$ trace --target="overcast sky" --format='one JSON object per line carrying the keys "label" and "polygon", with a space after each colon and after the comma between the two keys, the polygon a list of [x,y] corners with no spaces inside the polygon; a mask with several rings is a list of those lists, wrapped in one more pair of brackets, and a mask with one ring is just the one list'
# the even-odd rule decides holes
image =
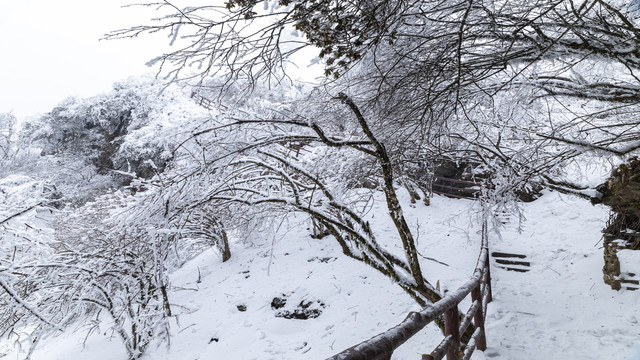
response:
{"label": "overcast sky", "polygon": [[169,40],[164,37],[146,37],[128,40],[98,41],[104,34],[112,30],[146,22],[153,15],[150,11],[138,8],[121,8],[128,0],[105,0],[101,1],[81,0],[0,0],[0,113],[12,111],[19,118],[46,112],[66,97],[73,95],[88,96],[109,90],[113,82],[130,76],[154,71],[145,66],[146,62],[166,49]]}
{"label": "overcast sky", "polygon": [[[145,35],[134,39],[99,41],[105,34],[111,31],[141,24],[148,24],[150,19],[160,15],[153,7],[122,7],[137,0],[0,0],[0,113],[11,112],[20,119],[48,112],[61,101],[70,96],[91,96],[110,90],[113,82],[144,73],[155,74],[156,70],[145,65],[149,60],[170,50],[168,34]],[[309,63],[317,56],[318,50],[309,48],[293,57],[287,71],[290,76],[308,81],[322,75],[322,66],[318,65],[308,68]],[[182,4],[207,3],[223,0],[176,0]]]}

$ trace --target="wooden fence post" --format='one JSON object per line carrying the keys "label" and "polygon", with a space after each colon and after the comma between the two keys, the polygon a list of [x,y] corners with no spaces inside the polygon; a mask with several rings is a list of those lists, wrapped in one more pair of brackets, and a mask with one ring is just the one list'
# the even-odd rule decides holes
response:
{"label": "wooden fence post", "polygon": [[458,307],[457,305],[446,311],[444,315],[445,325],[445,336],[452,335],[452,340],[451,345],[447,353],[447,360],[459,360],[460,336],[459,330],[460,322]]}
{"label": "wooden fence post", "polygon": [[490,257],[488,249],[487,248],[486,263],[486,291],[488,292],[487,299],[487,303],[492,302],[492,293],[491,280],[490,261]]}
{"label": "wooden fence post", "polygon": [[[474,324],[476,328],[480,328],[482,332],[476,340],[476,348],[482,351],[486,351],[486,342],[484,322],[483,306],[482,302],[483,302],[481,290],[481,282],[472,290],[471,295],[472,301],[478,301],[480,305],[474,315]],[[485,291],[488,291],[488,288],[485,288]]]}

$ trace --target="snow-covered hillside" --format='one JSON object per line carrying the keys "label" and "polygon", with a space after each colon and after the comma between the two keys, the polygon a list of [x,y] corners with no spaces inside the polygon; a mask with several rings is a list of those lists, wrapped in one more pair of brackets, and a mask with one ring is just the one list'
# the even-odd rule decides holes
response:
{"label": "snow-covered hillside", "polygon": [[[308,224],[302,217],[289,216],[289,230],[268,238],[256,236],[248,241],[233,243],[231,259],[223,264],[214,250],[205,252],[171,275],[171,302],[175,315],[171,320],[171,344],[153,344],[142,358],[151,360],[206,359],[323,359],[393,326],[418,307],[413,300],[387,278],[361,263],[344,256],[334,238],[311,239]],[[531,262],[530,271],[524,273],[507,271],[492,264],[494,300],[489,306],[487,321],[488,350],[474,353],[473,359],[585,359],[624,358],[640,345],[640,317],[635,309],[640,302],[640,292],[614,291],[602,282],[601,230],[607,218],[607,209],[570,196],[548,192],[535,202],[522,205],[524,222],[512,217],[498,233],[491,233],[491,250],[526,254]],[[422,255],[437,259],[443,264],[423,258],[424,273],[432,283],[440,282],[441,289],[455,289],[472,271],[478,254],[479,238],[475,202],[435,196],[430,207],[419,204],[405,209],[411,225],[419,235],[418,246]],[[117,336],[102,327],[88,336],[81,327],[41,341],[31,358],[35,360],[126,359],[126,352]],[[393,359],[415,359],[432,350],[442,337],[440,330],[432,325],[399,348]],[[383,213],[386,207],[379,197],[368,217],[382,243],[394,243],[393,225]],[[8,359],[21,359],[26,355],[4,342],[0,351]],[[276,316],[289,313],[293,318],[303,310],[317,317],[304,320]]]}

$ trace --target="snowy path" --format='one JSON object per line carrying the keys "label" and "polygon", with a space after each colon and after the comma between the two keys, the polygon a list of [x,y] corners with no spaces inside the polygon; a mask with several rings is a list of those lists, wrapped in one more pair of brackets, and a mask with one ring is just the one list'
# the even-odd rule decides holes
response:
{"label": "snowy path", "polygon": [[531,272],[522,273],[500,269],[492,261],[494,302],[489,305],[487,324],[488,351],[474,355],[474,359],[500,359],[509,360],[546,359],[625,359],[635,347],[640,346],[640,292],[614,291],[602,281],[603,252],[600,240],[601,231],[608,216],[607,209],[601,206],[593,207],[585,201],[556,193],[547,193],[537,201],[524,205],[526,221],[521,234],[516,231],[517,221],[513,220],[502,232],[502,239],[494,237],[490,246],[493,251],[526,254],[531,262]]}

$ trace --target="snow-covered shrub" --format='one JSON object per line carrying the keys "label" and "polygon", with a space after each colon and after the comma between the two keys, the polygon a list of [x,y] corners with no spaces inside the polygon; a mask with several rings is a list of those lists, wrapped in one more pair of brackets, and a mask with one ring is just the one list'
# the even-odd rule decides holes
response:
{"label": "snow-covered shrub", "polygon": [[60,255],[70,257],[90,270],[81,273],[88,277],[84,281],[83,295],[73,300],[85,304],[83,311],[90,313],[101,312],[107,315],[107,322],[112,330],[121,338],[131,358],[139,357],[152,340],[168,340],[169,334],[168,318],[173,315],[170,300],[168,296],[170,286],[168,274],[181,266],[188,259],[213,246],[219,248],[224,262],[230,255],[227,236],[222,224],[214,215],[217,211],[206,204],[200,206],[184,202],[180,193],[172,194],[173,189],[160,187],[158,182],[136,180],[137,192],[132,196],[130,191],[120,191],[103,196],[77,209],[74,213],[59,217],[57,221],[56,249]]}
{"label": "snow-covered shrub", "polygon": [[153,339],[168,337],[168,328],[167,317],[171,315],[171,311],[168,296],[165,262],[168,251],[166,239],[168,235],[156,228],[152,222],[145,223],[146,218],[141,218],[139,222],[121,225],[114,220],[119,212],[125,212],[129,197],[121,192],[117,192],[111,195],[106,195],[77,209],[75,213],[58,219],[58,240],[60,247],[74,254],[85,265],[90,267],[95,275],[87,282],[86,293],[83,298],[78,300],[93,306],[92,312],[100,311],[107,315],[107,324],[121,338],[131,359],[138,358]]}
{"label": "snow-covered shrub", "polygon": [[15,154],[16,150],[14,146],[17,120],[12,114],[8,113],[2,113],[0,116],[0,161],[5,161],[11,158]]}
{"label": "snow-covered shrub", "polygon": [[[149,189],[133,195],[121,192],[103,196],[75,210],[60,211],[43,205],[51,202],[46,183],[26,176],[14,176],[0,180],[0,292],[0,334],[19,344],[34,344],[43,336],[74,323],[91,330],[99,324],[91,320],[97,316],[122,340],[131,359],[138,358],[152,340],[169,339],[168,317],[172,315],[168,294],[168,273],[182,265],[187,260],[212,245],[225,247],[225,260],[230,255],[226,235],[220,223],[211,216],[211,210],[204,207],[186,214],[174,209],[158,189],[149,183]],[[208,221],[209,228],[203,224],[196,226],[203,218]]]}
{"label": "snow-covered shrub", "polygon": [[55,256],[54,230],[50,220],[57,210],[52,206],[51,189],[47,182],[23,175],[12,175],[0,179],[0,336],[16,342],[28,339],[33,343],[40,338],[40,334],[50,331],[69,321],[69,313],[59,308],[60,300],[69,300],[58,288],[52,288],[47,285],[59,281],[59,273],[47,267]]}
{"label": "snow-covered shrub", "polygon": [[[51,190],[47,183],[27,176],[14,175],[0,180],[0,330],[0,334],[19,344],[31,344],[31,350],[43,336],[64,328],[74,322],[85,323],[90,316],[100,312],[110,315],[111,328],[122,338],[132,358],[137,357],[152,338],[163,329],[159,324],[163,318],[165,305],[154,280],[153,269],[155,265],[149,257],[143,244],[127,244],[130,239],[122,238],[105,239],[100,222],[106,211],[97,205],[75,214],[65,211],[60,211],[51,206]],[[82,237],[67,228],[57,226],[56,217],[67,219],[70,224],[82,217]],[[116,198],[101,204],[110,208],[118,205]]]}

